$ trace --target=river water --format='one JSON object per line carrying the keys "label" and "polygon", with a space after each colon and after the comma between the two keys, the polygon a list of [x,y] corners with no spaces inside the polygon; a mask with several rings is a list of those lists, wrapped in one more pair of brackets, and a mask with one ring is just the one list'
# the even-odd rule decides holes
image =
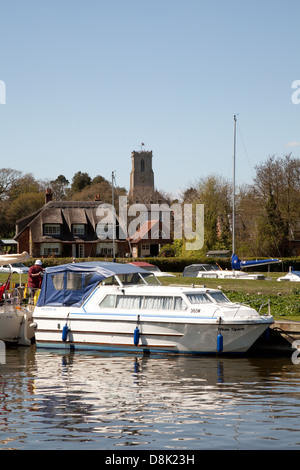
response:
{"label": "river water", "polygon": [[37,450],[106,450],[118,452],[124,450],[153,450],[176,451],[220,449],[229,450],[251,450],[255,449],[276,450],[300,450],[300,366],[290,357],[251,357],[245,358],[141,356],[70,353],[38,350],[33,346],[29,348],[8,349],[0,369],[0,449]]}

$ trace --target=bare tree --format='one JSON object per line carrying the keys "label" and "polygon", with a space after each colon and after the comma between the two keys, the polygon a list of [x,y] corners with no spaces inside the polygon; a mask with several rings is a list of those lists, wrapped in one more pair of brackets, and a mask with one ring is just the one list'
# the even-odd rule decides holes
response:
{"label": "bare tree", "polygon": [[9,193],[13,185],[21,178],[22,174],[22,172],[20,171],[8,168],[3,168],[1,169],[0,170],[0,200],[4,200],[8,198],[9,197]]}

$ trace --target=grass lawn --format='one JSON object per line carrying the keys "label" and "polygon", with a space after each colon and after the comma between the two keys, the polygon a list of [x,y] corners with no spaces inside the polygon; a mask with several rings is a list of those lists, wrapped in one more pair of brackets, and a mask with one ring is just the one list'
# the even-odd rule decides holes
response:
{"label": "grass lawn", "polygon": [[[270,273],[270,279],[264,280],[245,280],[223,279],[225,280],[207,278],[207,279],[184,277],[176,272],[176,278],[159,278],[164,285],[178,284],[204,286],[208,288],[221,288],[231,301],[242,302],[252,301],[250,305],[257,309],[261,306],[261,303],[270,300],[271,313],[275,319],[282,319],[300,321],[300,283],[294,282],[278,282],[277,278],[283,275],[283,273]],[[263,307],[262,313],[267,313],[267,307]]]}
{"label": "grass lawn", "polygon": [[[210,278],[205,279],[182,277],[181,273],[174,273],[177,277],[163,277],[159,278],[163,285],[169,285],[173,284],[205,286],[208,288],[221,288],[230,300],[238,302],[246,302],[251,301],[250,305],[259,310],[261,303],[270,300],[271,312],[275,319],[283,319],[300,321],[300,283],[294,282],[277,282],[277,278],[284,273],[270,273],[270,279],[261,281],[257,280],[210,279]],[[12,274],[11,283],[20,283],[20,275]],[[4,283],[8,279],[8,274],[0,274],[0,283]],[[28,275],[21,275],[21,283],[27,283]],[[267,313],[267,307],[262,309],[262,313]]]}

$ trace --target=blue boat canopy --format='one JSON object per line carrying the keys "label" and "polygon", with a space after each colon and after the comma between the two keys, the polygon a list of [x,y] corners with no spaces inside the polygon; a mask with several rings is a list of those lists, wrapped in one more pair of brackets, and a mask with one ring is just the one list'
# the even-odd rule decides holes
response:
{"label": "blue boat canopy", "polygon": [[128,264],[123,264],[111,262],[85,262],[81,263],[73,263],[46,268],[39,297],[36,306],[80,306],[101,281],[114,275],[142,273],[149,274],[144,270],[136,266]]}

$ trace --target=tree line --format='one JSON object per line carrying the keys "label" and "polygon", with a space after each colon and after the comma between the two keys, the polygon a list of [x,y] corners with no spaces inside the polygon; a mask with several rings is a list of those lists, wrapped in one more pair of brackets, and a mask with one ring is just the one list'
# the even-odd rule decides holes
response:
{"label": "tree line", "polygon": [[[236,187],[236,200],[235,243],[237,255],[247,257],[281,257],[293,255],[290,251],[289,239],[300,239],[300,161],[289,154],[281,157],[269,156],[266,161],[255,167],[255,175],[251,184]],[[31,173],[24,173],[8,168],[1,168],[0,173],[0,238],[14,237],[16,221],[37,210],[45,204],[45,190],[51,187],[54,200],[93,200],[98,194],[101,201],[111,203],[112,197],[111,183],[101,175],[92,178],[85,172],[76,172],[70,183],[63,175],[59,175],[55,180],[47,181],[36,180]],[[203,255],[210,250],[231,249],[232,239],[232,182],[216,175],[210,175],[199,179],[182,191],[180,199],[181,203],[204,204],[204,246],[199,254]],[[184,243],[176,240],[171,248],[175,254],[182,256],[189,254],[184,252]],[[116,187],[116,196],[128,194],[125,188]]]}
{"label": "tree line", "polygon": [[[244,185],[237,188],[236,193],[235,228],[235,251],[239,256],[250,257],[281,257],[295,255],[291,252],[290,240],[300,240],[300,161],[289,154],[282,157],[271,156],[263,163],[255,167],[255,174],[252,184]],[[202,255],[211,250],[231,249],[232,237],[232,183],[213,175],[208,177],[200,179],[184,191],[182,197],[184,202],[204,203],[204,224],[205,240]]]}

